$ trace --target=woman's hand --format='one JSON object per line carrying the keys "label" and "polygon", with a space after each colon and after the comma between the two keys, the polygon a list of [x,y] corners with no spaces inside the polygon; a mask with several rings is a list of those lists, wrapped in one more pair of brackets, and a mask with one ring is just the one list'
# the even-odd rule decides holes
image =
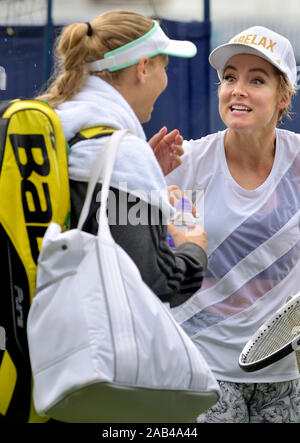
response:
{"label": "woman's hand", "polygon": [[168,174],[180,165],[182,161],[180,158],[184,151],[182,147],[183,142],[183,138],[177,129],[175,129],[169,133],[167,133],[167,128],[164,126],[160,131],[151,138],[148,142],[152,148],[157,159],[162,169],[164,175]]}
{"label": "woman's hand", "polygon": [[171,223],[168,226],[168,232],[173,239],[176,248],[177,248],[184,243],[189,242],[195,243],[199,246],[205,251],[207,247],[206,233],[200,225],[196,225],[192,230],[188,231],[183,231],[176,227]]}
{"label": "woman's hand", "polygon": [[[199,225],[195,225],[190,231],[183,231],[179,228],[175,227],[173,223],[168,224],[168,232],[174,240],[175,246],[177,248],[182,244],[186,242],[191,242],[199,245],[202,249],[206,250],[207,244],[206,237],[206,233],[203,228]],[[168,186],[169,201],[175,208],[180,198],[185,197],[184,193],[177,185]],[[198,217],[197,213],[196,208],[192,203],[192,213],[194,217]]]}
{"label": "woman's hand", "polygon": [[[187,197],[186,196],[182,190],[176,185],[170,185],[172,186],[168,186],[167,190],[168,190],[169,201],[172,206],[176,208],[179,200],[183,197]],[[191,201],[192,207],[192,213],[194,217],[198,218],[199,215],[198,214],[196,208],[192,202]]]}

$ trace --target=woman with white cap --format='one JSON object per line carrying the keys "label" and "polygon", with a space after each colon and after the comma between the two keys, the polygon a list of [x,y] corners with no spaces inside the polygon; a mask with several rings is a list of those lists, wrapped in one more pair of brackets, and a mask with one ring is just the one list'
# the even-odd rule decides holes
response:
{"label": "woman with white cap", "polygon": [[300,257],[300,135],[277,128],[284,114],[288,114],[297,76],[296,64],[292,46],[286,38],[264,27],[254,26],[233,37],[229,43],[218,47],[211,53],[209,61],[217,71],[221,82],[218,90],[220,115],[227,129],[200,139],[183,143],[185,153],[182,158],[182,164],[167,176],[168,185],[175,184],[197,196],[197,191],[204,190],[204,225],[208,241],[208,266],[200,291],[173,312],[175,317],[198,345],[219,382],[222,392],[220,401],[199,418],[199,422],[300,422],[300,381],[295,355],[291,355],[264,369],[250,373],[243,372],[238,364],[239,356],[245,344],[270,315],[285,303],[288,297],[296,294],[300,287],[299,261]]}
{"label": "woman with white cap", "polygon": [[[74,23],[65,28],[58,40],[55,76],[46,93],[39,97],[55,108],[61,120],[66,140],[78,140],[71,147],[69,157],[69,169],[71,196],[71,227],[76,227],[85,196],[87,184],[93,164],[107,140],[107,135],[96,139],[84,139],[76,133],[86,128],[102,126],[117,129],[127,129],[132,132],[122,140],[119,147],[111,183],[112,187],[108,205],[108,212],[112,234],[115,240],[131,257],[139,269],[144,280],[161,300],[175,306],[186,300],[201,285],[203,270],[206,265],[206,242],[205,233],[201,227],[193,238],[173,228],[178,248],[175,255],[166,242],[168,217],[171,212],[164,174],[177,166],[180,161],[176,145],[182,141],[177,129],[166,135],[166,127],[150,140],[152,147],[148,144],[141,124],[149,120],[155,101],[167,86],[166,67],[168,63],[168,55],[182,57],[192,57],[197,53],[193,42],[170,40],[156,21],[136,13],[124,11],[111,11],[97,17],[89,23]],[[96,234],[98,230],[97,215],[100,203],[96,200],[102,183],[98,183],[84,229]],[[162,161],[163,172],[153,152]]]}

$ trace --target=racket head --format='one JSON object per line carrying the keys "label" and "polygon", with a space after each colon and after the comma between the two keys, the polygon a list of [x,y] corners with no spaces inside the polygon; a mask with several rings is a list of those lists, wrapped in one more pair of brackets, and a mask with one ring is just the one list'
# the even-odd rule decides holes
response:
{"label": "racket head", "polygon": [[243,349],[239,357],[239,365],[245,372],[252,372],[264,368],[288,355],[292,352],[300,349],[300,292],[294,296],[264,323],[256,332],[247,343]]}

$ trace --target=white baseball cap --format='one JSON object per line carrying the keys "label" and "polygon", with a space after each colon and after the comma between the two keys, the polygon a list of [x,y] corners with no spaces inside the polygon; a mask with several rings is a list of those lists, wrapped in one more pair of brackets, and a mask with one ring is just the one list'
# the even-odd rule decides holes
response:
{"label": "white baseball cap", "polygon": [[297,76],[297,71],[295,58],[293,49],[289,40],[281,35],[266,28],[261,26],[253,26],[241,32],[235,36],[226,44],[219,46],[212,51],[209,57],[209,62],[218,72],[218,77],[222,80],[223,71],[227,62],[232,56],[240,54],[249,54],[258,56],[268,61],[286,75],[291,84],[295,87]]}
{"label": "white baseball cap", "polygon": [[183,57],[187,58],[196,56],[197,48],[192,42],[188,41],[172,40],[168,38],[159,25],[158,22],[153,20],[154,25],[152,29],[141,37],[125,45],[104,54],[104,58],[87,64],[90,71],[101,71],[107,69],[111,72],[125,68],[135,64],[143,57],[152,57],[159,54],[164,54],[172,56]]}

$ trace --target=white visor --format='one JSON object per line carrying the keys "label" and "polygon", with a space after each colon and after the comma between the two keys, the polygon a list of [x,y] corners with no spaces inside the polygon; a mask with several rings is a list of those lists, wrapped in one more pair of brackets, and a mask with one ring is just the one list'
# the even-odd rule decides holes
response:
{"label": "white visor", "polygon": [[173,56],[189,58],[195,56],[197,52],[197,49],[193,42],[188,41],[172,40],[168,38],[156,21],[153,21],[154,25],[152,29],[143,36],[125,45],[105,54],[103,59],[92,62],[87,64],[90,71],[100,71],[108,69],[111,72],[125,68],[135,64],[143,57],[147,57],[149,58],[159,54],[164,54]]}

